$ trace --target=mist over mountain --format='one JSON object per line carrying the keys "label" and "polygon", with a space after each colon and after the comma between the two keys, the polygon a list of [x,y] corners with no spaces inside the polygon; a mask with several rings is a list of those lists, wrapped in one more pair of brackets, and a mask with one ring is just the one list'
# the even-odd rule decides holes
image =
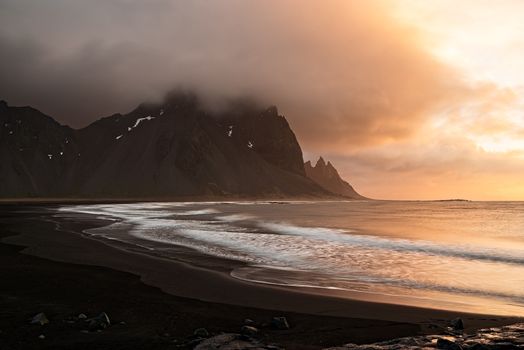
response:
{"label": "mist over mountain", "polygon": [[161,103],[143,103],[128,114],[115,114],[100,119],[81,129],[74,129],[60,124],[53,119],[30,107],[10,107],[3,100],[0,104],[0,160],[3,165],[0,170],[0,195],[5,198],[28,197],[135,198],[170,198],[180,196],[225,196],[232,195],[266,197],[307,196],[322,197],[340,193],[332,192],[306,176],[301,148],[285,117],[279,114],[276,106],[262,107],[244,98],[232,101],[218,111],[212,112],[204,108],[195,94],[184,92],[170,93]]}

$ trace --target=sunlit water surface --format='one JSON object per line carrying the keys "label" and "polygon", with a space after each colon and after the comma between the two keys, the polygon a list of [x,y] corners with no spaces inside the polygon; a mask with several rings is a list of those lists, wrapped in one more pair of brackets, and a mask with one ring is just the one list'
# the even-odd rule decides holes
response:
{"label": "sunlit water surface", "polygon": [[353,297],[375,295],[379,301],[409,304],[428,307],[524,316],[524,202],[416,202],[354,201],[350,202],[265,202],[149,203],[68,206],[60,208],[63,213],[86,213],[116,219],[112,225],[90,230],[88,234],[139,245],[151,251],[162,249],[163,254],[170,253],[165,244],[189,247],[210,255],[241,261],[247,263],[231,271],[232,277],[253,282],[309,288],[316,291],[335,291]]}

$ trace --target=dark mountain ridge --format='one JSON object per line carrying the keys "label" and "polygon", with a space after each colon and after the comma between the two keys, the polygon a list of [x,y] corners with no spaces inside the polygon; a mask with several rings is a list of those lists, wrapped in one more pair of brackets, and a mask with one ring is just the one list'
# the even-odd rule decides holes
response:
{"label": "dark mountain ridge", "polygon": [[314,168],[309,160],[304,165],[306,175],[316,183],[328,191],[335,194],[352,199],[367,199],[356,192],[352,186],[341,178],[334,166],[328,160],[327,165],[323,158],[320,156]]}
{"label": "dark mountain ridge", "polygon": [[262,108],[252,104],[232,105],[219,113],[208,112],[201,108],[198,98],[191,94],[179,93],[170,95],[160,104],[142,104],[128,114],[116,114],[100,119],[85,127],[77,130],[60,124],[53,119],[30,107],[10,107],[3,100],[0,104],[0,198],[36,197],[129,198],[169,198],[183,196],[216,196],[233,195],[262,197],[307,196],[319,197],[333,195],[305,176],[301,147],[287,121],[278,111],[276,107]]}

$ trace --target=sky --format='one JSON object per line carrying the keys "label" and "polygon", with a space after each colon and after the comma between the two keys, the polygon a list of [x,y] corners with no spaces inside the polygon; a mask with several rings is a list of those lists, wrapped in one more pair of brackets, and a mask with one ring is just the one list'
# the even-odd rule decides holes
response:
{"label": "sky", "polygon": [[0,0],[0,97],[12,105],[31,105],[65,124],[80,128],[103,116],[131,110],[141,102],[160,99],[167,91],[178,88],[195,90],[211,109],[224,98],[250,96],[268,105],[276,105],[289,121],[302,146],[306,161],[321,156],[332,161],[343,177],[365,196],[386,199],[430,199],[463,198],[481,200],[524,200],[524,35],[524,2],[519,0],[424,0],[251,0],[184,1],[180,0]]}

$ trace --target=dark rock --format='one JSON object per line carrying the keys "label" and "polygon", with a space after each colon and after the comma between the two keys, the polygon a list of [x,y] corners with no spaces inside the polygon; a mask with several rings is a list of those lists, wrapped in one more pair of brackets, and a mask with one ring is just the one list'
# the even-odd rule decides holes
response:
{"label": "dark rock", "polygon": [[105,312],[103,312],[96,317],[86,320],[88,323],[88,327],[90,331],[96,331],[103,330],[109,327],[111,324],[110,320],[108,316]]}
{"label": "dark rock", "polygon": [[203,341],[194,348],[196,350],[208,350],[223,349],[227,349],[228,345],[237,340],[238,336],[235,334],[222,334],[210,338]]}
{"label": "dark rock", "polygon": [[258,196],[297,195],[325,196],[329,193],[305,176],[302,153],[299,143],[285,118],[274,108],[263,108],[253,104],[233,103],[221,113],[204,112],[197,99],[183,94],[173,94],[161,104],[144,104],[127,114],[116,114],[96,121],[86,127],[77,130],[61,125],[52,118],[30,107],[0,106],[0,164],[10,164],[0,168],[0,198],[30,197],[56,197],[73,196],[125,198],[166,197],[193,195],[212,195],[237,194]]}
{"label": "dark rock", "polygon": [[429,335],[401,338],[370,344],[359,345],[355,344],[346,344],[342,346],[326,349],[327,350],[389,350],[412,349],[428,349],[432,348],[458,350],[456,349],[473,350],[509,350],[524,349],[524,323],[520,323],[501,327],[478,330],[475,334],[456,334],[452,336],[446,337],[434,335]]}
{"label": "dark rock", "polygon": [[282,350],[280,347],[272,345],[267,345],[263,344],[256,340],[241,337],[237,334],[221,334],[208,339],[204,340],[194,347],[195,350],[237,350],[241,349],[260,350]]}
{"label": "dark rock", "polygon": [[209,332],[204,328],[199,328],[195,330],[193,334],[198,337],[205,338],[209,337]]}
{"label": "dark rock", "polygon": [[171,341],[175,344],[175,348],[188,349],[193,349],[199,344],[206,340],[205,338],[197,337],[198,338],[191,337],[193,338],[189,338],[182,340],[175,340]]}
{"label": "dark rock", "polygon": [[289,329],[290,327],[286,318],[284,317],[273,317],[271,321],[271,326],[276,329],[283,330]]}
{"label": "dark rock", "polygon": [[314,167],[312,165],[310,161],[306,162],[304,165],[306,176],[331,193],[353,199],[363,199],[366,198],[357,193],[351,185],[342,179],[333,165],[329,161],[327,165],[321,156]]}
{"label": "dark rock", "polygon": [[[238,101],[231,104],[229,111],[219,118],[224,120],[223,124],[227,125],[227,131],[229,138],[242,147],[246,147],[255,152],[267,162],[285,170],[303,176],[305,175],[303,161],[299,161],[302,157],[302,151],[294,134],[285,118],[279,114],[275,105],[265,109],[258,106],[254,103],[243,101]],[[229,136],[230,129],[233,133]]]}
{"label": "dark rock", "polygon": [[241,329],[241,334],[244,335],[251,337],[256,336],[258,333],[258,329],[254,327],[250,326],[243,326]]}
{"label": "dark rock", "polygon": [[244,325],[251,326],[255,326],[256,324],[256,322],[254,320],[250,319],[245,319],[244,321]]}
{"label": "dark rock", "polygon": [[515,344],[511,342],[502,342],[500,343],[490,344],[489,346],[489,350],[514,350],[519,348],[522,349],[523,347],[518,346]]}
{"label": "dark rock", "polygon": [[450,350],[463,350],[461,346],[458,344],[450,340],[443,338],[439,338],[437,341],[437,349]]}
{"label": "dark rock", "polygon": [[43,313],[38,313],[32,318],[31,323],[31,324],[44,325],[49,323],[49,321],[45,314]]}
{"label": "dark rock", "polygon": [[491,350],[491,348],[483,344],[477,343],[472,345],[471,345],[465,348],[468,350]]}
{"label": "dark rock", "polygon": [[450,321],[450,323],[451,327],[455,330],[462,330],[464,329],[464,325],[462,320],[461,318],[457,318]]}

